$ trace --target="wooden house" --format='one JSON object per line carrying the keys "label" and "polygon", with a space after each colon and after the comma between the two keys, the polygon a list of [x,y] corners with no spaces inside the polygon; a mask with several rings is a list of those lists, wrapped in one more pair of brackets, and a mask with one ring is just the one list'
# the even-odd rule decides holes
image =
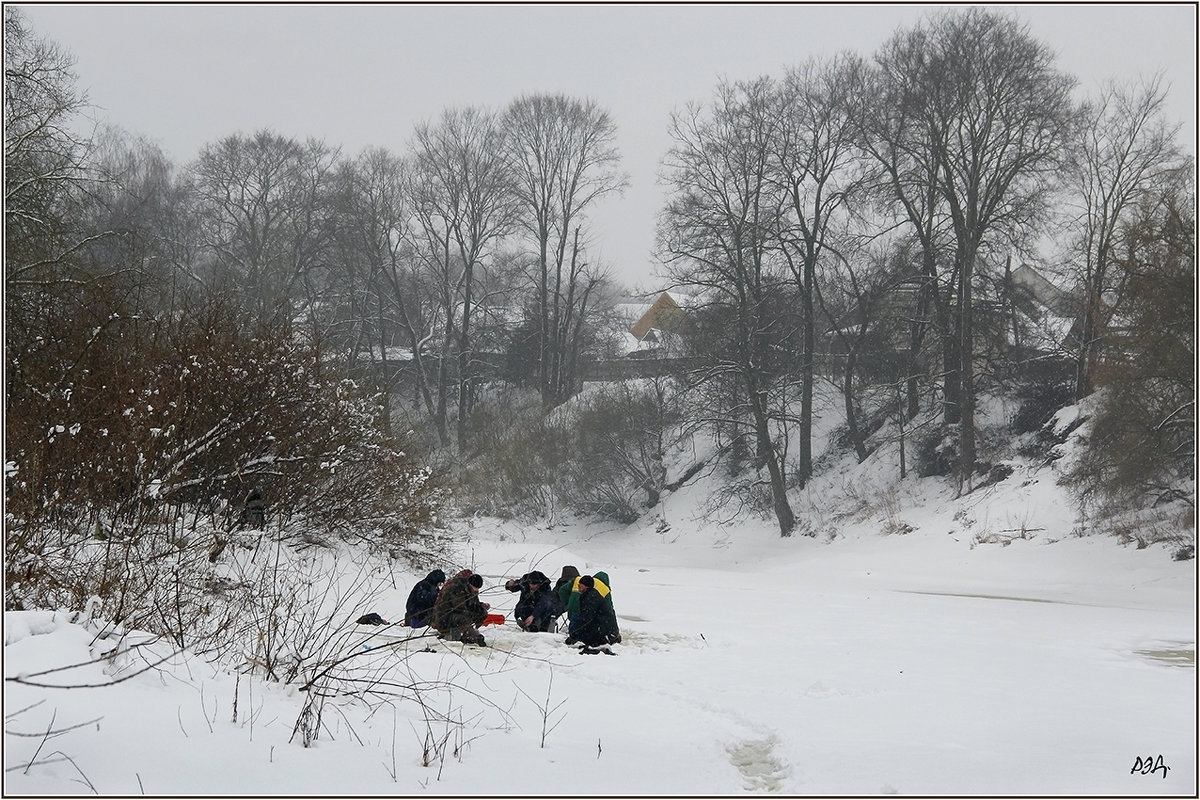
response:
{"label": "wooden house", "polygon": [[656,339],[659,335],[651,333],[655,331],[664,332],[672,332],[678,330],[684,314],[682,307],[670,293],[662,292],[645,312],[631,326],[630,331],[639,342],[644,341],[649,335]]}

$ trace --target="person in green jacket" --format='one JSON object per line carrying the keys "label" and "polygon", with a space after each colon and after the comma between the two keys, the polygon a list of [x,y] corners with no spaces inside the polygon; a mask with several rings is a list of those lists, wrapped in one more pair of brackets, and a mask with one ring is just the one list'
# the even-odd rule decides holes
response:
{"label": "person in green jacket", "polygon": [[[611,643],[618,643],[622,640],[620,634],[616,627],[616,616],[613,604],[608,574],[604,570],[593,573],[593,590],[599,594],[613,621],[614,633]],[[566,597],[564,604],[566,608],[568,619],[572,626],[578,617],[580,608],[579,577],[575,576],[569,584],[561,584],[558,589],[560,598]],[[569,627],[568,643],[573,643]],[[567,568],[563,568],[565,577]]]}
{"label": "person in green jacket", "polygon": [[580,612],[566,641],[568,645],[579,642],[585,645],[581,652],[587,653],[604,652],[608,654],[615,655],[607,646],[620,641],[615,615],[595,587],[599,582],[592,576],[582,576],[579,581],[580,597]]}

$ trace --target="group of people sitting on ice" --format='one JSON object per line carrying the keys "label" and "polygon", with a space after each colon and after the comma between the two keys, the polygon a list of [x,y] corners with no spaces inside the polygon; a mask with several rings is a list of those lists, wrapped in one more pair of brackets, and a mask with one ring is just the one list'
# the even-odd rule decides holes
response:
{"label": "group of people sitting on ice", "polygon": [[536,570],[525,574],[519,579],[510,579],[504,584],[507,590],[520,593],[513,615],[519,627],[531,632],[551,632],[556,630],[559,618],[565,613],[568,619],[566,645],[581,643],[587,648],[604,648],[621,640],[612,599],[609,575],[602,570],[590,575],[581,575],[576,567],[568,565],[563,567],[562,574],[552,587],[548,577]]}
{"label": "group of people sitting on ice", "polygon": [[[562,574],[553,585],[545,574],[536,570],[505,582],[504,589],[520,593],[513,614],[513,619],[522,630],[530,632],[555,632],[559,630],[559,620],[565,614],[567,618],[566,645],[583,644],[583,652],[612,652],[607,646],[620,642],[621,638],[614,609],[608,573],[599,571],[592,575],[581,575],[575,566],[563,566]],[[465,568],[448,581],[443,570],[435,569],[413,587],[407,601],[404,625],[414,628],[431,627],[437,631],[438,638],[486,647],[485,640],[478,629],[488,621],[490,604],[481,601],[478,596],[483,584],[483,577]],[[383,619],[374,613],[358,619],[363,624],[381,624]]]}

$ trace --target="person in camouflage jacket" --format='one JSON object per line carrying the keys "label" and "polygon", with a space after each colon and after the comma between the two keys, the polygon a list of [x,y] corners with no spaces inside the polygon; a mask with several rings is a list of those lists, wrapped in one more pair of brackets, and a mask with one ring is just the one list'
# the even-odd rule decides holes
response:
{"label": "person in camouflage jacket", "polygon": [[434,605],[432,625],[438,632],[439,638],[483,646],[487,645],[478,628],[485,620],[490,605],[478,600],[478,593],[482,585],[482,577],[473,573],[469,577],[459,574],[444,585]]}

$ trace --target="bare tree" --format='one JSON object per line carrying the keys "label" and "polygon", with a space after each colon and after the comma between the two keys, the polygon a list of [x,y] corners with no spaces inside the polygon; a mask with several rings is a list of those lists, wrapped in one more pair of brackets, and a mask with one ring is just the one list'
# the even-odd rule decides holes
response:
{"label": "bare tree", "polygon": [[[134,313],[107,278],[111,265],[87,270],[80,252],[95,240],[86,220],[81,219],[89,190],[99,180],[91,162],[91,139],[76,132],[87,99],[76,87],[73,56],[52,42],[36,35],[19,9],[5,5],[4,12],[5,394],[5,458],[21,475],[12,488],[27,488],[34,508],[45,507],[46,514],[61,513],[54,503],[38,503],[72,467],[71,453],[61,458],[53,446],[67,416],[51,416],[81,402],[81,376],[98,372],[112,377],[124,359],[116,332]],[[17,508],[23,499],[7,496],[6,509]],[[88,371],[93,362],[106,369]]]}
{"label": "bare tree", "polygon": [[663,163],[664,178],[672,193],[660,217],[659,250],[671,278],[679,284],[699,287],[706,297],[704,314],[724,320],[719,350],[699,380],[714,383],[733,376],[746,401],[759,459],[768,468],[774,510],[782,536],[790,536],[796,521],[786,494],[786,428],[777,443],[776,432],[785,419],[778,393],[784,377],[778,366],[780,350],[772,347],[787,335],[781,330],[781,300],[786,279],[779,252],[780,219],[787,199],[773,173],[773,152],[781,134],[778,92],[769,78],[719,85],[709,108],[693,105],[672,116],[670,131],[673,143]]}
{"label": "bare tree", "polygon": [[1180,161],[1173,142],[1180,126],[1167,124],[1162,116],[1167,87],[1159,76],[1139,85],[1106,84],[1098,97],[1082,106],[1080,127],[1071,147],[1068,190],[1078,204],[1077,233],[1072,271],[1082,292],[1075,383],[1076,399],[1090,394],[1102,330],[1115,310],[1124,280],[1124,273],[1111,269],[1122,225],[1139,195],[1156,184]]}
{"label": "bare tree", "polygon": [[880,171],[874,188],[883,205],[894,210],[897,220],[908,228],[920,247],[920,281],[910,324],[907,375],[905,383],[907,417],[912,420],[918,413],[919,358],[932,321],[940,335],[942,346],[942,388],[944,420],[950,425],[959,422],[958,340],[953,319],[953,287],[957,278],[952,269],[953,236],[949,229],[949,215],[939,188],[939,170],[935,135],[937,120],[923,112],[921,74],[911,67],[922,62],[927,37],[923,29],[898,31],[874,56],[874,68],[864,71],[857,97],[860,101],[857,119],[861,127],[858,143],[875,159]]}
{"label": "bare tree", "polygon": [[1126,282],[1120,330],[1113,330],[1095,374],[1096,385],[1101,387],[1084,458],[1079,459],[1074,471],[1083,499],[1119,516],[1146,505],[1161,506],[1182,499],[1182,522],[1194,544],[1196,421],[1196,317],[1195,192],[1193,166],[1187,165],[1153,192],[1146,192],[1130,205],[1120,226],[1109,266],[1124,273]]}
{"label": "bare tree", "polygon": [[90,139],[76,132],[87,97],[77,89],[73,56],[51,41],[36,36],[17,7],[4,6],[4,192],[6,284],[43,280],[47,271],[65,259],[81,241],[71,224],[71,207],[84,185],[94,179],[87,162],[91,146]]}
{"label": "bare tree", "polygon": [[798,435],[799,457],[796,477],[802,487],[813,473],[812,439],[816,304],[818,264],[827,259],[833,232],[862,174],[855,166],[861,156],[856,144],[857,129],[851,99],[859,66],[856,57],[845,54],[827,62],[812,59],[788,71],[781,85],[781,125],[774,146],[777,161],[772,179],[780,182],[788,200],[781,234],[782,248],[801,301],[802,350],[800,362],[801,404]]}
{"label": "bare tree", "polygon": [[93,170],[100,179],[91,185],[79,209],[78,222],[87,233],[88,243],[80,249],[78,260],[89,273],[104,276],[128,293],[142,320],[173,311],[180,296],[194,288],[191,267],[195,257],[195,227],[186,187],[175,166],[155,144],[114,127],[101,127],[93,141]]}
{"label": "bare tree", "polygon": [[892,301],[896,288],[911,278],[908,250],[901,241],[898,246],[885,242],[870,246],[865,237],[842,248],[839,269],[829,271],[817,296],[822,309],[831,321],[833,334],[846,354],[839,385],[843,398],[848,438],[860,463],[866,460],[870,452],[866,441],[873,425],[862,414],[871,378],[877,385],[885,383],[895,386],[898,377],[907,371],[895,360],[893,344],[902,321],[896,317]]}
{"label": "bare tree", "polygon": [[558,435],[566,440],[572,457],[562,471],[557,488],[565,503],[582,513],[603,515],[627,523],[635,521],[646,510],[659,505],[667,484],[666,456],[669,449],[677,443],[682,407],[677,383],[670,377],[663,374],[637,382],[622,381],[603,384],[598,392],[581,399],[562,420]]}
{"label": "bare tree", "polygon": [[456,439],[460,451],[466,447],[467,421],[473,400],[473,323],[479,298],[476,293],[482,272],[493,261],[496,246],[513,228],[516,212],[510,170],[502,149],[502,135],[496,115],[473,107],[444,111],[437,125],[423,124],[417,128],[412,149],[411,196],[419,233],[419,249],[428,261],[440,299],[442,334],[436,413],[439,429],[448,438],[447,406],[452,358],[456,359],[457,407]]}
{"label": "bare tree", "polygon": [[290,315],[306,301],[313,314],[315,270],[324,265],[329,231],[327,222],[329,180],[337,152],[318,141],[299,142],[263,129],[252,136],[234,135],[205,147],[190,170],[193,189],[202,223],[202,241],[209,254],[212,271],[240,288],[246,307],[258,316]]}
{"label": "bare tree", "polygon": [[506,153],[512,171],[522,226],[533,242],[533,278],[536,289],[534,308],[537,325],[540,390],[544,405],[550,408],[564,401],[575,389],[573,352],[578,352],[579,339],[583,332],[592,292],[603,278],[603,270],[586,259],[583,248],[586,213],[597,200],[624,189],[628,178],[619,172],[619,154],[615,144],[616,126],[609,114],[593,101],[583,101],[560,95],[539,94],[521,97],[510,105],[505,113]]}
{"label": "bare tree", "polygon": [[975,410],[975,343],[973,287],[980,254],[988,246],[1011,242],[1034,229],[1067,138],[1072,112],[1070,93],[1075,81],[1055,68],[1053,50],[1033,38],[1026,27],[1015,20],[977,7],[962,11],[943,12],[922,23],[917,30],[923,46],[909,53],[917,58],[906,64],[921,90],[912,97],[923,126],[930,136],[936,161],[938,191],[947,208],[955,243],[956,303],[959,334],[960,405],[958,479],[969,482],[976,463]]}
{"label": "bare tree", "polygon": [[[411,245],[412,212],[408,185],[409,168],[405,160],[382,148],[367,148],[355,158],[339,165],[335,180],[335,218],[333,236],[338,255],[332,267],[336,278],[327,294],[337,302],[336,321],[352,368],[361,353],[371,352],[372,370],[390,410],[391,390],[401,373],[411,379],[414,404],[435,420],[435,408],[426,368],[427,346],[432,337],[433,300]],[[407,359],[393,348],[409,351]]]}
{"label": "bare tree", "polygon": [[338,307],[334,324],[339,345],[345,349],[348,364],[352,369],[364,353],[385,363],[388,356],[388,336],[382,271],[405,227],[404,203],[397,199],[400,191],[388,192],[388,188],[400,182],[387,180],[399,171],[399,160],[383,148],[367,148],[356,157],[342,162],[336,168],[333,179],[333,245],[340,255],[331,271],[338,278],[330,296]]}

